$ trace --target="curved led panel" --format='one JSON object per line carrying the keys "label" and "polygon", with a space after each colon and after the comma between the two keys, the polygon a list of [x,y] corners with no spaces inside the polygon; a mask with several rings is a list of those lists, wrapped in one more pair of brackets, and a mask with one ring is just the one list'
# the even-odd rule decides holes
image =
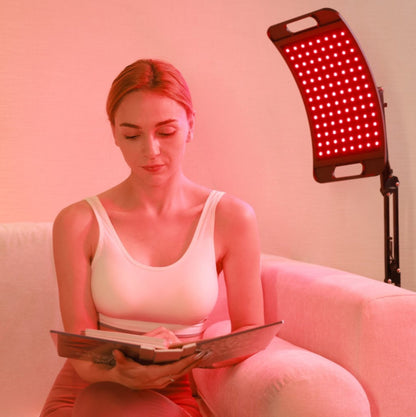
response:
{"label": "curved led panel", "polygon": [[[297,83],[307,112],[312,139],[314,166],[314,177],[319,183],[381,174],[386,164],[386,147],[383,103],[367,62],[355,38],[338,13],[332,9],[322,9],[306,15],[280,23],[269,28],[268,35],[287,63]],[[361,163],[362,169],[360,173],[338,178],[335,173],[336,168]],[[313,25],[295,32],[289,28],[307,19],[312,20]]]}

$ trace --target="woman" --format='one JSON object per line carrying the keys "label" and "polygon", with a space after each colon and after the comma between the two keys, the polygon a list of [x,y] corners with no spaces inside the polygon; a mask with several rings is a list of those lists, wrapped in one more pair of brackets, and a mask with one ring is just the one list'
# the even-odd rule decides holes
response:
{"label": "woman", "polygon": [[[229,309],[233,332],[264,323],[259,267],[259,243],[255,215],[248,205],[233,197],[195,184],[183,175],[182,161],[186,146],[193,138],[194,114],[189,90],[181,74],[170,64],[154,60],[140,60],[125,68],[113,82],[107,101],[107,111],[115,142],[120,149],[130,170],[130,176],[120,184],[96,196],[76,203],[64,209],[56,218],[53,231],[54,253],[63,323],[65,331],[77,333],[87,328],[114,329],[163,337],[167,344],[190,337],[201,337],[206,319],[217,301],[217,274],[223,270],[227,288]],[[57,378],[40,417],[172,416],[185,417],[201,416],[191,392],[187,374],[202,358],[195,355],[167,365],[141,365],[127,358],[119,351],[113,351],[116,365],[112,367],[76,360],[68,360]]]}

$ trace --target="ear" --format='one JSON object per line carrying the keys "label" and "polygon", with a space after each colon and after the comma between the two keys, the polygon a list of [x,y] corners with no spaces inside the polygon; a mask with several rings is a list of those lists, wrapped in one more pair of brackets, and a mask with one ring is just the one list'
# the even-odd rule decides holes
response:
{"label": "ear", "polygon": [[115,129],[115,124],[113,123],[111,123],[111,128],[114,141],[117,147],[118,145],[119,147],[119,144],[116,136]]}
{"label": "ear", "polygon": [[195,116],[193,115],[189,117],[188,118],[189,129],[187,138],[186,142],[188,143],[192,141],[193,140],[194,126],[195,120]]}

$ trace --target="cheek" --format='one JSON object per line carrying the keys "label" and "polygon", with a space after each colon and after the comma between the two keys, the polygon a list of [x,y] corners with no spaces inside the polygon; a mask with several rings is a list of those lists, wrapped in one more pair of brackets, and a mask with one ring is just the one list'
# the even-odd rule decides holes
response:
{"label": "cheek", "polygon": [[187,141],[181,141],[170,147],[169,153],[173,156],[171,157],[176,157],[176,159],[180,159],[181,160],[186,150]]}
{"label": "cheek", "polygon": [[117,143],[118,148],[119,148],[122,155],[127,164],[131,165],[136,161],[138,156],[138,152],[135,152],[133,147],[125,143]]}

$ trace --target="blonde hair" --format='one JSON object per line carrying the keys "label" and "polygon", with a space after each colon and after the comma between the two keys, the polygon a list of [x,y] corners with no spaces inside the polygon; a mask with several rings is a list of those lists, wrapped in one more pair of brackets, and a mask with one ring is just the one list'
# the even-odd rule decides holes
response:
{"label": "blonde hair", "polygon": [[108,117],[111,123],[114,124],[115,113],[119,105],[124,97],[131,92],[140,90],[151,91],[158,93],[174,100],[184,107],[189,119],[194,115],[194,111],[190,92],[187,84],[181,73],[172,65],[166,62],[160,60],[146,59],[141,59],[129,65],[117,76],[113,82],[108,95],[106,107]]}

